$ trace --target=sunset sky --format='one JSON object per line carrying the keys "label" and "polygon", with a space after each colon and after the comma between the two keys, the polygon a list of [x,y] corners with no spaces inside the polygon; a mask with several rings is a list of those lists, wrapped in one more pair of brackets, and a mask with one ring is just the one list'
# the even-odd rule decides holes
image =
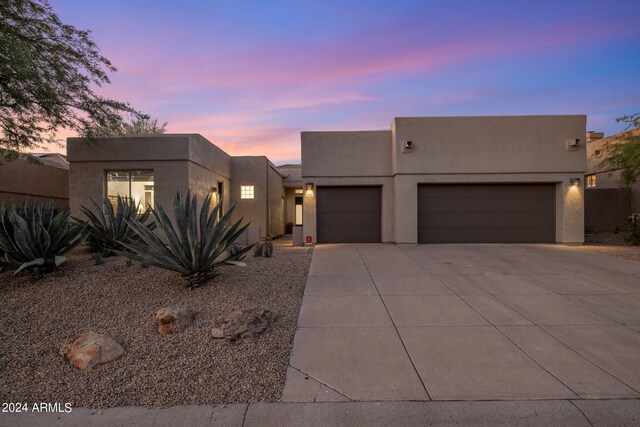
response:
{"label": "sunset sky", "polygon": [[344,1],[218,1],[54,0],[50,3],[63,21],[80,29],[90,29],[103,55],[110,59],[119,70],[99,93],[127,102],[162,121],[168,121],[168,133],[200,133],[232,155],[266,155],[277,164],[299,161],[301,130],[342,130],[387,129],[394,116],[412,116],[560,114],[588,114],[588,130],[604,131],[608,135],[624,129],[612,119],[620,115],[640,112],[640,1],[560,1]]}

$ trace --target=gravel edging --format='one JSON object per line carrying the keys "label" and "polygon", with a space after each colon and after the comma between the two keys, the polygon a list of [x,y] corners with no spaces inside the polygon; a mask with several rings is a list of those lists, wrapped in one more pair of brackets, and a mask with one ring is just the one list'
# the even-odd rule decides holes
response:
{"label": "gravel edging", "polygon": [[[281,395],[311,257],[308,253],[280,252],[269,258],[246,257],[247,267],[225,266],[219,269],[219,275],[205,286],[189,291],[176,273],[152,267],[142,268],[137,262],[128,267],[123,257],[105,257],[103,265],[95,265],[89,253],[82,249],[74,252],[59,270],[37,281],[26,275],[0,274],[0,397],[3,402],[68,402],[75,406],[98,408],[114,406],[145,405],[154,406],[278,401]],[[109,334],[122,344],[127,352],[122,358],[92,370],[80,371],[66,363],[58,353],[60,347],[88,330]],[[278,317],[263,335],[235,343],[211,338],[210,327],[215,319],[233,310],[257,306],[271,309]],[[186,307],[196,310],[196,320],[183,334],[162,336],[157,333],[154,315],[162,307]]]}

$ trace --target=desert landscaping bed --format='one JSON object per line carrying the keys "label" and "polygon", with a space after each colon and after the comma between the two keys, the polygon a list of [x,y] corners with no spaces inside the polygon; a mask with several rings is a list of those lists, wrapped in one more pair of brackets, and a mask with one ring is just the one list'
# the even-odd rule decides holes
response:
{"label": "desert landscaping bed", "polygon": [[585,245],[596,251],[607,255],[614,256],[632,261],[640,262],[640,246],[632,246],[625,243],[621,233],[614,233],[608,232],[586,235],[585,238]]}
{"label": "desert landscaping bed", "polygon": [[[123,257],[105,257],[103,264],[96,266],[89,253],[83,249],[75,251],[57,271],[37,280],[28,275],[0,273],[0,401],[7,402],[68,402],[74,406],[99,407],[130,405],[170,405],[274,401],[280,398],[311,257],[308,253],[279,252],[271,258],[247,257],[247,267],[226,266],[219,269],[219,275],[205,286],[189,291],[175,273],[153,267],[143,268],[138,262],[128,266]],[[87,331],[93,331],[110,335],[124,347],[126,354],[113,362],[83,371],[69,365],[59,353],[60,347]],[[264,306],[276,315],[273,324],[261,335],[234,342],[212,338],[211,329],[214,320],[234,310]],[[163,307],[186,307],[196,311],[195,322],[182,333],[164,336],[158,334],[154,315]]]}

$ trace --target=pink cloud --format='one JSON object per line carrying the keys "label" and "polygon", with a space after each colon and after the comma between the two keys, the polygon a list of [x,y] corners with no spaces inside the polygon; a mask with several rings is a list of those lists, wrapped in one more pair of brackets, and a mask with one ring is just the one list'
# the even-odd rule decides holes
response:
{"label": "pink cloud", "polygon": [[[310,84],[342,84],[352,81],[408,73],[436,70],[477,60],[530,55],[537,52],[561,49],[582,42],[601,39],[603,33],[613,37],[639,33],[636,26],[626,22],[595,22],[590,17],[523,30],[518,25],[495,27],[468,33],[456,38],[422,36],[404,32],[395,22],[385,28],[373,28],[352,36],[314,44],[293,42],[285,45],[281,44],[258,43],[253,50],[233,50],[212,48],[211,52],[187,53],[169,62],[151,57],[149,61],[140,61],[138,56],[127,51],[119,52],[118,61],[123,72],[143,76],[149,81],[160,83],[165,91],[183,90],[196,87],[248,88],[303,87]],[[597,26],[598,31],[584,31]],[[384,39],[384,45],[377,44]]]}

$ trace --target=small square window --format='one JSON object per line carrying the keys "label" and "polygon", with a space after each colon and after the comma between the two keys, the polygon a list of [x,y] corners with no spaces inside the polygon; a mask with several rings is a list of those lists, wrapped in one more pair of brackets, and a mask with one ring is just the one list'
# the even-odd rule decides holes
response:
{"label": "small square window", "polygon": [[254,199],[254,186],[252,185],[241,185],[240,190],[241,188],[241,199]]}
{"label": "small square window", "polygon": [[589,188],[598,186],[597,185],[597,179],[596,175],[589,175],[585,178],[587,178],[587,187]]}

